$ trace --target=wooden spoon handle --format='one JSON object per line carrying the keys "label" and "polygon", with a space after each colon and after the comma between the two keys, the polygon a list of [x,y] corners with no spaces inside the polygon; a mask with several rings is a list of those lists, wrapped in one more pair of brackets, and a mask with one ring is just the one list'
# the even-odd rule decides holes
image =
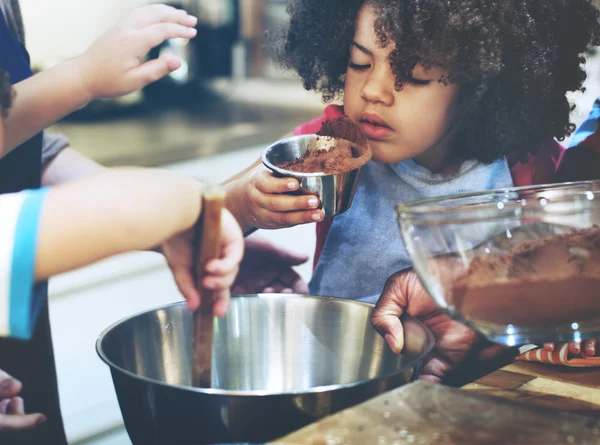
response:
{"label": "wooden spoon handle", "polygon": [[195,283],[202,297],[202,305],[194,314],[194,349],[192,383],[194,387],[211,387],[213,338],[214,328],[213,303],[211,291],[203,288],[202,283],[205,273],[205,269],[207,262],[220,256],[221,224],[221,216],[224,205],[225,195],[224,191],[217,187],[206,188],[203,198],[202,216],[200,222],[201,226],[197,232],[199,234],[194,251],[198,253],[195,259]]}

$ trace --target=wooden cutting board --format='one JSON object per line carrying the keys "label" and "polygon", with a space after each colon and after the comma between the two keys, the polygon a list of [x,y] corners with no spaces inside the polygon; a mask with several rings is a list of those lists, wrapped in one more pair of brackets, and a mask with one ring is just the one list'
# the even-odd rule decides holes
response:
{"label": "wooden cutting board", "polygon": [[525,362],[515,362],[462,388],[468,390],[535,405],[552,407],[593,416],[600,416],[600,370],[596,368],[573,368]]}
{"label": "wooden cutting board", "polygon": [[[550,407],[554,403],[566,402],[569,397],[525,391],[518,388],[541,377],[504,370],[502,371],[526,377],[518,377],[501,373],[496,375],[496,383],[488,380],[489,386],[479,381],[476,386],[464,389],[455,389],[427,382],[416,382],[324,419],[284,438],[277,442],[288,445],[378,445],[427,444],[435,445],[515,444],[537,444],[541,445],[564,444],[600,444],[600,416],[585,416]],[[574,407],[593,415],[598,406],[589,401],[575,399]],[[502,397],[490,396],[486,390]]]}

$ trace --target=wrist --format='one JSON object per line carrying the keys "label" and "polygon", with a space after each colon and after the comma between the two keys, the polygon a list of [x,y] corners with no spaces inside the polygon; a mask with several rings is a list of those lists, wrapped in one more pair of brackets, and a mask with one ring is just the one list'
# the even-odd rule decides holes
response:
{"label": "wrist", "polygon": [[92,75],[90,74],[92,70],[88,66],[89,62],[86,57],[85,53],[64,63],[68,65],[67,71],[73,73],[73,86],[78,98],[80,97],[81,107],[98,98],[96,93],[93,87],[93,83],[91,79]]}
{"label": "wrist", "polygon": [[245,190],[239,190],[240,187],[236,187],[236,183],[230,183],[225,186],[226,195],[225,202],[225,206],[230,213],[234,216],[241,228],[243,233],[245,234],[254,228],[255,224],[250,217],[250,208],[244,196]]}

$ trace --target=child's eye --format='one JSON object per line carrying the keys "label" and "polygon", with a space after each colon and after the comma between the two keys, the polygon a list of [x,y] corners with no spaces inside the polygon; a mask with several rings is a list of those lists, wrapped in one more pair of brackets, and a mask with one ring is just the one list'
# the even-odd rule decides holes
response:
{"label": "child's eye", "polygon": [[415,85],[427,85],[431,83],[431,80],[423,79],[419,79],[412,77],[406,80],[408,81],[408,82]]}
{"label": "child's eye", "polygon": [[356,64],[352,62],[349,62],[349,68],[350,68],[357,71],[364,71],[370,68],[372,66],[369,64]]}

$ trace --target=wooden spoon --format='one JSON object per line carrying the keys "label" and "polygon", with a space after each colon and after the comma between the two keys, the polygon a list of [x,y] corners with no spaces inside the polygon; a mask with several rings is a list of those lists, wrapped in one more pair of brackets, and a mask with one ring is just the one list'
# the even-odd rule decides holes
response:
{"label": "wooden spoon", "polygon": [[204,276],[207,262],[220,256],[221,222],[221,216],[225,198],[225,192],[220,188],[215,186],[206,189],[203,195],[202,215],[195,248],[197,255],[195,263],[196,285],[202,296],[202,303],[199,309],[194,312],[194,348],[192,378],[192,386],[197,387],[211,388],[211,382],[214,322],[212,291],[203,288],[201,284]]}

